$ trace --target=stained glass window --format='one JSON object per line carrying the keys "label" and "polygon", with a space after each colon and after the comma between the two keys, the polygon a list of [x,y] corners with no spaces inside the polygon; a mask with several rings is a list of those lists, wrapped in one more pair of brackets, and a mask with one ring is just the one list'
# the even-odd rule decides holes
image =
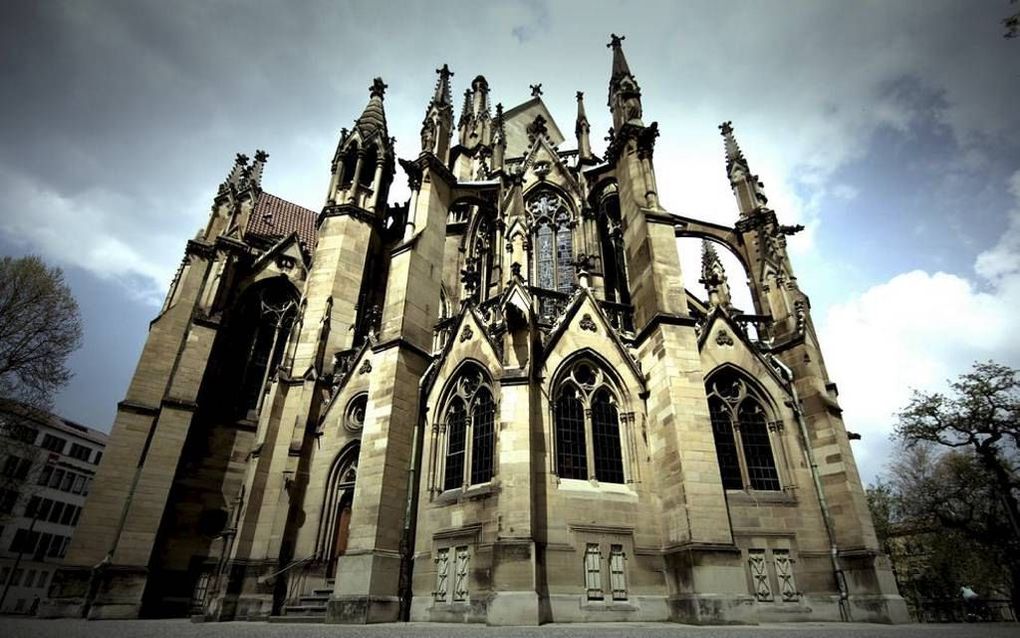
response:
{"label": "stained glass window", "polygon": [[575,286],[575,276],[572,251],[572,239],[570,227],[565,225],[558,229],[556,237],[557,271],[557,283],[556,290],[563,293],[571,293]]}
{"label": "stained glass window", "polygon": [[542,224],[538,229],[536,236],[536,283],[539,288],[554,289],[555,284],[554,275],[554,241],[552,228],[547,224]]}
{"label": "stained glass window", "polygon": [[483,483],[489,481],[492,477],[494,445],[494,421],[495,405],[491,395],[487,389],[481,388],[476,395],[472,413],[472,427],[471,484]]}
{"label": "stained glass window", "polygon": [[562,391],[556,403],[555,410],[556,444],[558,463],[558,474],[560,478],[588,479],[584,417],[582,405],[573,386],[567,386]]}
{"label": "stained glass window", "polygon": [[447,426],[448,430],[447,434],[448,440],[444,486],[445,490],[458,488],[462,486],[464,479],[464,459],[466,448],[466,414],[464,404],[459,398],[454,398],[450,408]]}
{"label": "stained glass window", "polygon": [[592,431],[595,467],[595,477],[599,482],[616,483],[624,483],[624,476],[620,438],[618,412],[616,406],[612,404],[608,391],[602,389],[596,394],[592,403]]}

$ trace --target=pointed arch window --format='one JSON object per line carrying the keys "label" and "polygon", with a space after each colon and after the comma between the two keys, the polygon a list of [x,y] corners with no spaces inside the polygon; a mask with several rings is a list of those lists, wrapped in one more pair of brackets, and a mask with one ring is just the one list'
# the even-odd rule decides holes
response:
{"label": "pointed arch window", "polygon": [[434,450],[442,452],[442,475],[441,490],[450,490],[490,482],[494,474],[495,460],[495,422],[496,406],[493,390],[486,376],[478,366],[470,365],[453,380],[453,391],[445,410],[444,425],[439,436],[434,442]]}
{"label": "pointed arch window", "polygon": [[537,287],[564,293],[571,293],[576,287],[572,230],[574,223],[569,207],[561,197],[549,191],[544,191],[529,199],[527,206],[534,234],[533,276],[532,280]]}
{"label": "pointed arch window", "polygon": [[556,472],[561,479],[588,479],[606,483],[626,483],[628,479],[625,469],[624,437],[621,433],[623,426],[616,395],[604,372],[590,361],[583,360],[573,365],[556,391],[553,407],[553,423],[555,432]]}
{"label": "pointed arch window", "polygon": [[706,386],[713,434],[724,489],[747,489],[771,491],[782,490],[782,485],[775,461],[770,433],[771,428],[765,406],[767,402],[750,385],[745,379],[731,371],[725,370],[711,377]]}

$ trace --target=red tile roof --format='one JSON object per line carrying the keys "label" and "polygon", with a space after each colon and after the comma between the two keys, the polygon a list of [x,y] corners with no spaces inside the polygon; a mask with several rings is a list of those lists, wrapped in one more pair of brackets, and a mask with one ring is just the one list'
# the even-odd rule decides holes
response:
{"label": "red tile roof", "polygon": [[246,231],[246,235],[270,241],[277,241],[296,231],[300,242],[306,251],[310,252],[315,248],[317,234],[316,229],[317,214],[313,211],[287,201],[267,192],[262,192],[258,198]]}

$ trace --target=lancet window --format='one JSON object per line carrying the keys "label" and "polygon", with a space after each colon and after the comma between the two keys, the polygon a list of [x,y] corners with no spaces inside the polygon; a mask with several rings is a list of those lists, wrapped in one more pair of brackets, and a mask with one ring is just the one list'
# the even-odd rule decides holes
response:
{"label": "lancet window", "polygon": [[572,229],[574,223],[569,207],[561,197],[549,191],[544,191],[527,201],[527,209],[530,216],[534,235],[533,270],[533,283],[538,287],[563,293],[571,293],[576,286],[576,279],[574,263]]}
{"label": "lancet window", "polygon": [[438,445],[437,449],[445,449],[441,489],[448,490],[485,483],[491,480],[494,473],[495,441],[495,417],[496,407],[493,390],[482,370],[471,364],[453,380],[453,389],[444,413],[444,433],[445,445]]}
{"label": "lancet window", "polygon": [[743,377],[728,369],[710,377],[706,387],[712,428],[723,487],[729,489],[780,490],[781,484],[775,461],[769,430],[769,421],[766,407],[767,403]]}
{"label": "lancet window", "polygon": [[557,475],[562,479],[589,479],[607,483],[626,483],[623,437],[621,433],[621,416],[616,392],[601,369],[590,361],[583,360],[574,364],[556,390],[553,405]]}

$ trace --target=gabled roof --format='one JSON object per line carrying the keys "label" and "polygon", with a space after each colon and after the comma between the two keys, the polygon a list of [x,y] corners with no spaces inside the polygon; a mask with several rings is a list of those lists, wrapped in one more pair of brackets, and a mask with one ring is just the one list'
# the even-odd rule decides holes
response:
{"label": "gabled roof", "polygon": [[504,124],[507,138],[506,157],[511,158],[525,155],[531,148],[532,144],[528,137],[527,128],[539,114],[545,119],[547,134],[553,146],[563,143],[565,138],[541,98],[536,96],[504,112]]}
{"label": "gabled roof", "polygon": [[253,237],[274,243],[295,232],[304,250],[310,253],[315,247],[317,235],[316,226],[317,214],[310,210],[266,192],[262,192],[258,197],[246,230],[246,237]]}

